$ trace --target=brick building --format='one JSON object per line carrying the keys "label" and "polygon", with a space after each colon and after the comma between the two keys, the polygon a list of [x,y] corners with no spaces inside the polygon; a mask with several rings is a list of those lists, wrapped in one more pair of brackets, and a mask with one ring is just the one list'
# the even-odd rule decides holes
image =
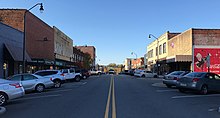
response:
{"label": "brick building", "polygon": [[144,57],[140,57],[142,58],[132,59],[131,62],[131,68],[134,69],[144,69]]}
{"label": "brick building", "polygon": [[83,52],[83,53],[87,53],[90,54],[92,61],[93,59],[91,67],[95,67],[96,57],[96,50],[94,46],[76,46],[76,48],[77,48]]}
{"label": "brick building", "polygon": [[[208,70],[215,73],[220,74],[220,61],[218,61],[220,58],[220,29],[196,29],[192,28],[190,29],[185,31],[171,38],[168,38],[167,41],[168,42],[166,46],[167,48],[166,54],[166,58],[163,59],[163,64],[159,63],[161,64],[159,68],[160,74],[161,74],[165,72],[169,72],[177,70],[185,70],[200,71],[205,71],[207,72]],[[163,58],[159,56],[159,61]],[[165,67],[165,70],[161,69]],[[148,65],[149,63],[149,58],[148,60]],[[150,54],[149,52],[148,50],[148,54]]]}
{"label": "brick building", "polygon": [[[54,54],[54,35],[53,28],[52,28],[47,24],[43,21],[31,13],[27,11],[25,20],[26,22],[26,33],[25,31],[26,37],[26,50],[27,52],[30,56],[32,60],[32,63],[28,63],[26,67],[27,71],[32,71],[36,69],[43,69],[50,68],[50,66],[52,66],[55,59]],[[21,31],[22,32],[24,32],[24,14],[26,10],[24,9],[1,9],[0,12],[0,21],[12,27]]]}
{"label": "brick building", "polygon": [[[7,25],[0,22],[0,78],[5,78],[14,74],[21,73],[22,73],[22,64],[23,46],[23,32],[22,32]],[[28,54],[26,54],[26,58],[29,63],[31,60]]]}

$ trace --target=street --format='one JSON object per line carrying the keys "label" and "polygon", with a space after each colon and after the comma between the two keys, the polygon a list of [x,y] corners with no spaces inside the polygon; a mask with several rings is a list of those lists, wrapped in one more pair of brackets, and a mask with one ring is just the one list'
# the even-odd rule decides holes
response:
{"label": "street", "polygon": [[104,118],[168,118],[219,118],[220,114],[217,112],[220,105],[220,93],[213,93],[206,95],[201,95],[191,92],[181,93],[175,88],[170,89],[161,84],[162,79],[154,78],[141,78],[125,75],[101,75],[99,76],[92,76],[85,80],[81,80],[81,82],[72,82],[66,83],[60,88],[47,89],[46,92],[40,93],[29,93],[21,98],[10,101],[5,107],[7,111],[2,115],[0,115],[1,118],[15,118],[19,117],[24,118]]}

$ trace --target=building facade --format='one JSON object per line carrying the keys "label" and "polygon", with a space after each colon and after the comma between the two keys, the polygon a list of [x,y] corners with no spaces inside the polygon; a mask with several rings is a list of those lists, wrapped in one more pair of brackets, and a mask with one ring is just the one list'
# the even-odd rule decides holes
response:
{"label": "building facade", "polygon": [[[14,74],[22,73],[22,66],[23,48],[23,32],[22,32],[7,25],[0,22],[0,78],[5,78]],[[26,58],[29,63],[31,60],[28,54],[26,52]]]}
{"label": "building facade", "polygon": [[144,69],[144,57],[140,57],[142,58],[132,59],[131,62],[131,68],[134,69]]}
{"label": "building facade", "polygon": [[133,59],[129,58],[126,58],[124,62],[125,70],[130,70],[131,68],[131,63],[132,65],[131,60]]}
{"label": "building facade", "polygon": [[76,46],[76,48],[77,48],[83,52],[83,53],[87,53],[90,54],[92,60],[91,67],[94,68],[95,68],[96,58],[96,48],[93,46]]}
{"label": "building facade", "polygon": [[[170,72],[178,70],[189,70],[199,72],[208,72],[208,71],[220,74],[220,61],[218,61],[220,58],[220,29],[196,29],[192,28],[190,29],[185,31],[173,37],[167,39],[167,43],[166,58],[161,57],[163,56],[158,56],[159,64],[160,64],[159,69],[160,74],[163,74],[163,72]],[[161,66],[164,65],[165,69],[163,70]],[[148,50],[148,55],[152,56],[149,51]],[[151,66],[150,65],[149,61],[148,61],[148,66]],[[149,56],[148,59],[149,60],[150,60]]]}
{"label": "building facade", "polygon": [[166,59],[168,55],[168,40],[177,35],[181,33],[173,33],[167,32],[165,33],[159,37],[147,46],[147,68],[148,70],[152,70],[154,72],[163,73],[161,72],[166,71],[167,68],[166,63]]}

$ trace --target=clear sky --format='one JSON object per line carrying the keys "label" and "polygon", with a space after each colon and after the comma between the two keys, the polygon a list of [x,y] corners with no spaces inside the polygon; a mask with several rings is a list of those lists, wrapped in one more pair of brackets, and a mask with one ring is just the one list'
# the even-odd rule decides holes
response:
{"label": "clear sky", "polygon": [[190,28],[220,28],[220,0],[0,0],[0,8],[19,8],[28,9],[39,2],[43,2],[45,11],[41,14],[38,7],[30,11],[51,26],[56,26],[66,34],[73,39],[74,45],[92,45],[96,47],[98,63],[103,64],[115,63],[120,64],[127,58],[135,58],[135,56],[130,53],[135,52],[139,58],[146,53],[146,46],[155,39],[148,39],[148,35],[152,34],[158,37],[167,31],[174,32],[182,32]]}

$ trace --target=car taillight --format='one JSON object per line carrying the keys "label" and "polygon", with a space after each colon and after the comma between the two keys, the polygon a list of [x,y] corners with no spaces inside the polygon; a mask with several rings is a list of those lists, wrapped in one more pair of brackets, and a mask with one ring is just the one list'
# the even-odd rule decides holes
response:
{"label": "car taillight", "polygon": [[52,80],[54,79],[50,78],[51,81],[54,81]]}
{"label": "car taillight", "polygon": [[14,83],[16,84],[8,84],[15,87],[16,88],[18,88],[23,87],[18,83]]}
{"label": "car taillight", "polygon": [[193,78],[192,82],[198,82],[200,80],[197,78]]}
{"label": "car taillight", "polygon": [[61,73],[63,74],[59,74],[62,76],[64,76],[64,73]]}
{"label": "car taillight", "polygon": [[179,80],[179,78],[175,77],[174,76],[173,80]]}

